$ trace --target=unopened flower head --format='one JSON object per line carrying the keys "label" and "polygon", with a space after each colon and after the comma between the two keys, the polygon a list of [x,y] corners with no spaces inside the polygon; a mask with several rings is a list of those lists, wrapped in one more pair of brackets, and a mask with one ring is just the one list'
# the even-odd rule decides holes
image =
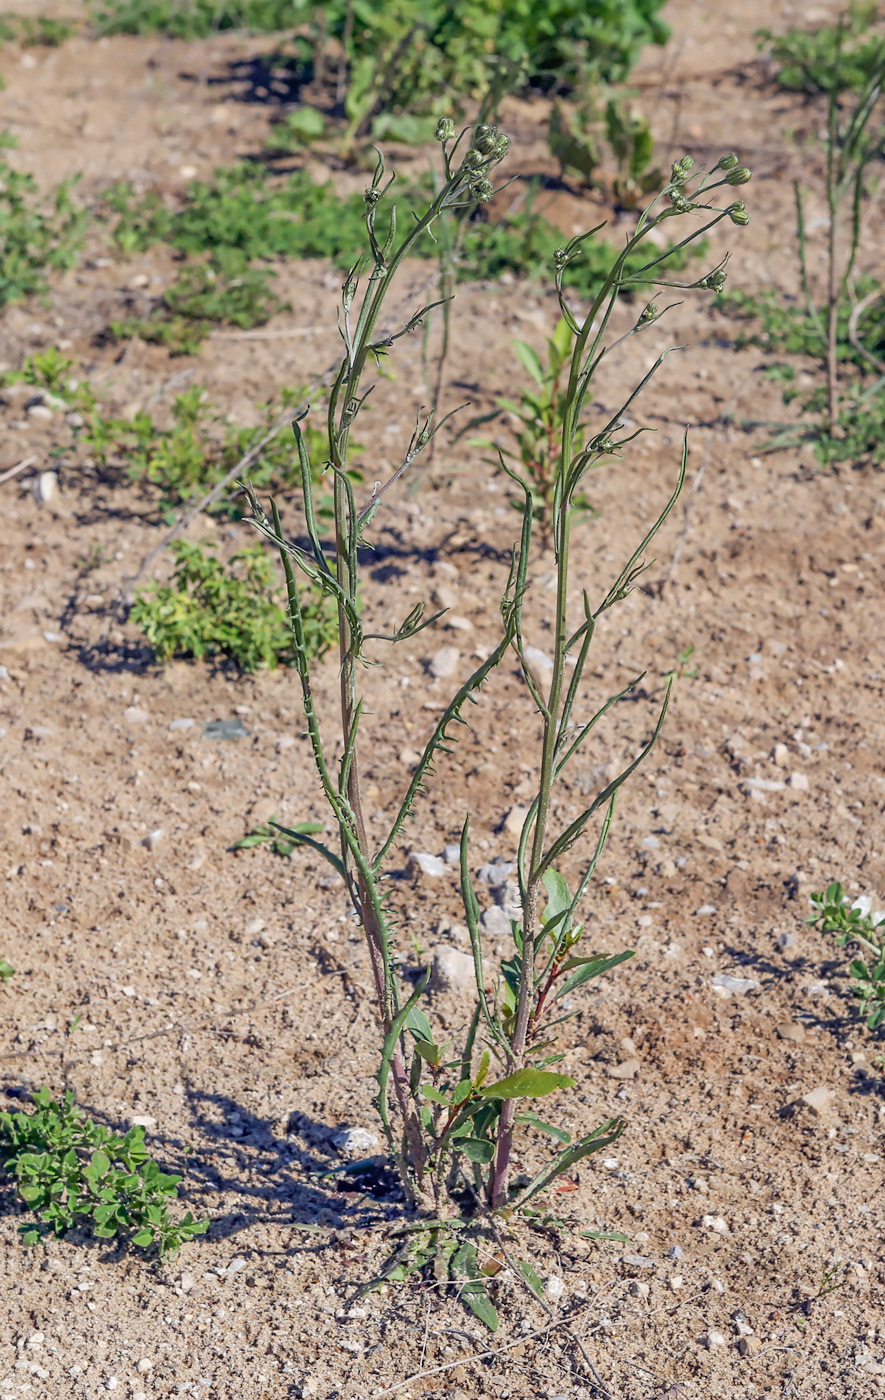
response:
{"label": "unopened flower head", "polygon": [[748,225],[749,221],[749,216],[744,205],[743,201],[735,201],[728,209],[728,214],[731,220],[735,225],[743,227]]}
{"label": "unopened flower head", "polygon": [[746,167],[742,166],[738,166],[730,169],[726,175],[726,183],[732,186],[738,186],[748,183],[752,177],[752,172]]}
{"label": "unopened flower head", "polygon": [[485,178],[480,178],[472,181],[469,187],[471,195],[480,203],[487,203],[492,199],[494,192],[494,187],[491,181]]}
{"label": "unopened flower head", "polygon": [[502,133],[495,138],[492,153],[493,158],[497,161],[503,160],[509,150],[511,143],[511,138],[507,135]]}
{"label": "unopened flower head", "polygon": [[718,168],[724,171],[728,171],[739,165],[739,157],[734,152],[730,152],[723,155],[718,162]]}
{"label": "unopened flower head", "polygon": [[671,186],[667,189],[667,194],[671,204],[676,211],[681,214],[691,212],[695,207],[695,203],[689,198],[678,188]]}
{"label": "unopened flower head", "polygon": [[699,280],[698,285],[699,289],[710,290],[717,294],[722,291],[727,279],[727,275],[724,269],[720,268],[713,271]]}
{"label": "unopened flower head", "polygon": [[644,309],[639,317],[638,324],[642,324],[651,322],[657,319],[659,315],[659,306],[655,303],[649,303]]}
{"label": "unopened flower head", "polygon": [[456,134],[456,130],[454,120],[448,117],[443,117],[438,120],[435,134],[436,140],[442,143],[448,142],[454,139]]}
{"label": "unopened flower head", "polygon": [[367,209],[375,208],[382,198],[382,191],[376,186],[372,186],[365,189],[364,194],[364,201]]}
{"label": "unopened flower head", "polygon": [[485,156],[492,154],[497,136],[496,128],[483,123],[476,126],[473,136],[473,147]]}

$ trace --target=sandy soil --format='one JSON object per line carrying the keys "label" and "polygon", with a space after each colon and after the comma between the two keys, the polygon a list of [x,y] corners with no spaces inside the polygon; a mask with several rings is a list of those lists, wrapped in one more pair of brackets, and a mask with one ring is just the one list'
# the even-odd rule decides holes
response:
{"label": "sandy soil", "polygon": [[[534,1240],[535,1261],[553,1283],[546,1313],[504,1270],[493,1287],[504,1320],[494,1338],[435,1285],[356,1296],[384,1255],[397,1200],[316,1173],[342,1163],[331,1139],[344,1126],[376,1128],[371,1105],[376,1040],[366,958],[342,894],[312,857],[230,849],[256,820],[322,818],[291,675],[241,676],[186,662],[159,669],[109,607],[162,533],[150,499],[133,487],[103,484],[50,450],[69,441],[62,418],[43,423],[6,396],[1,471],[28,456],[59,468],[60,493],[37,506],[31,472],[0,485],[0,784],[4,813],[2,952],[19,971],[2,995],[2,1084],[9,1106],[43,1083],[72,1086],[92,1115],[120,1127],[143,1117],[162,1162],[185,1172],[186,1204],[213,1219],[210,1233],[161,1270],[81,1237],[24,1252],[14,1210],[2,1216],[0,1382],[2,1399],[195,1396],[205,1400],[613,1396],[620,1400],[861,1400],[885,1393],[882,1143],[885,1097],[870,1038],[852,1014],[840,950],[805,923],[809,893],[838,877],[854,892],[885,890],[882,592],[885,491],[876,469],[815,473],[809,452],[759,456],[765,426],[785,412],[757,349],[734,350],[732,323],[693,299],[641,343],[618,351],[599,389],[603,412],[668,342],[683,344],[645,397],[643,419],[657,430],[591,485],[600,517],[576,530],[577,577],[599,594],[671,488],[685,424],[692,424],[688,494],[662,535],[647,583],[600,630],[587,705],[646,670],[636,701],[619,707],[561,795],[562,817],[650,732],[667,674],[687,646],[695,649],[655,755],[626,789],[591,909],[601,949],[636,948],[633,962],[583,994],[566,1065],[579,1083],[560,1104],[560,1121],[579,1132],[620,1111],[629,1123],[612,1160],[583,1164],[574,1191],[554,1202],[579,1228]],[[75,38],[56,51],[5,49],[0,121],[20,138],[16,159],[48,186],[77,169],[84,199],[122,175],[169,192],[260,147],[271,116],[235,69],[271,42],[223,35],[204,44]],[[445,690],[425,664],[438,645],[458,645],[462,672],[491,645],[515,518],[493,469],[462,445],[440,452],[422,493],[399,501],[379,527],[368,598],[380,620],[427,596],[470,623],[404,646],[396,669],[366,676],[373,737],[367,795],[373,822],[391,810]],[[744,3],[725,22],[695,0],[673,0],[674,42],[644,58],[636,84],[667,159],[688,149],[703,160],[735,145],[754,169],[747,236],[727,235],[734,285],[796,289],[790,180],[808,168],[820,113],[772,87],[751,35],[760,24],[825,18],[830,8]],[[275,318],[269,339],[216,334],[193,361],[136,343],[120,360],[94,340],[140,278],[170,276],[164,254],[111,259],[97,232],[85,264],[54,282],[50,303],[13,308],[4,319],[3,361],[60,343],[120,411],[153,402],[161,414],[180,383],[202,383],[221,410],[246,423],[279,387],[306,382],[334,357],[337,274],[318,264],[281,268],[280,291],[298,310]],[[494,681],[404,841],[396,893],[412,965],[460,935],[457,880],[407,875],[408,851],[441,852],[471,809],[477,861],[511,853],[502,818],[528,796],[537,736],[527,695],[509,666]],[[460,289],[447,399],[487,409],[513,385],[513,336],[542,344],[557,315],[548,289],[493,285]],[[361,435],[379,474],[395,460],[424,398],[419,345],[405,343]],[[539,169],[544,156],[531,104],[513,104],[514,168]],[[568,233],[597,221],[592,201],[555,194],[549,208]],[[235,743],[202,738],[205,721],[239,716],[248,734]],[[246,542],[247,530],[202,519],[190,535]],[[750,991],[723,998],[711,984],[723,972],[752,981]],[[433,1014],[453,1029],[464,1019],[458,999],[437,999]],[[545,645],[544,591],[533,606],[530,641]],[[407,272],[402,305],[412,305],[429,273]],[[581,1230],[622,1231],[629,1245],[583,1239]],[[835,1260],[841,1288],[811,1302]],[[526,1139],[519,1166],[540,1163],[543,1142]],[[320,674],[319,701],[334,697],[333,661]],[[818,1113],[802,1097],[821,1085],[833,1092]],[[822,260],[824,227],[815,226],[811,255]],[[635,1056],[635,1078],[611,1073]]]}

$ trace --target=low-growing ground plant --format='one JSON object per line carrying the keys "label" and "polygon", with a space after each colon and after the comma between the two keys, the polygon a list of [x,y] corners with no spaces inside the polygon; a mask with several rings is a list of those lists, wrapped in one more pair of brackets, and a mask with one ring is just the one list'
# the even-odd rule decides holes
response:
{"label": "low-growing ground plant", "polygon": [[10,980],[15,974],[15,970],[9,962],[5,958],[0,958],[0,982],[4,982]]}
{"label": "low-growing ground plant", "polygon": [[[178,657],[208,658],[229,657],[246,673],[295,663],[295,647],[286,614],[273,598],[276,575],[269,552],[258,543],[237,551],[227,563],[218,556],[214,544],[202,546],[179,540],[171,542],[174,566],[170,582],[154,583],[138,592],[129,617],[142,630],[160,664]],[[322,656],[338,638],[333,605],[317,591],[313,601],[304,601],[304,646],[313,659]]]}
{"label": "low-growing ground plant", "polygon": [[776,67],[780,87],[814,97],[823,94],[861,93],[878,66],[881,38],[871,31],[879,9],[876,0],[862,0],[851,5],[838,23],[820,26],[812,30],[790,29],[778,35],[767,29],[758,31],[757,37],[761,48],[768,54]]}
{"label": "low-growing ground plant", "polygon": [[14,168],[2,153],[16,144],[7,132],[0,132],[0,309],[34,295],[46,296],[50,271],[75,267],[84,244],[89,215],[86,210],[78,207],[71,198],[72,181],[64,181],[51,196],[42,196],[32,175]]}
{"label": "low-growing ground plant", "polygon": [[35,1111],[0,1112],[0,1179],[7,1178],[19,1203],[38,1216],[38,1223],[21,1226],[22,1242],[32,1245],[48,1235],[61,1236],[75,1226],[90,1225],[95,1239],[118,1239],[157,1253],[162,1258],[176,1257],[182,1244],[207,1231],[209,1220],[197,1220],[189,1210],[176,1221],[169,1212],[170,1202],[176,1199],[180,1176],[163,1172],[147,1151],[143,1127],[137,1125],[121,1136],[85,1116],[69,1090],[59,1102],[43,1087],[33,1098]]}
{"label": "low-growing ground plant", "polygon": [[824,892],[810,896],[814,912],[806,922],[821,927],[822,932],[835,935],[836,944],[841,948],[853,946],[860,952],[849,964],[848,971],[852,979],[851,992],[859,1002],[858,1010],[871,1031],[885,1025],[885,910],[874,910],[872,898],[863,895],[851,903],[840,882],[832,882]]}
{"label": "low-growing ground plant", "polygon": [[[330,182],[318,183],[302,170],[280,180],[258,165],[244,164],[216,170],[213,181],[191,181],[180,207],[170,208],[153,191],[139,197],[129,183],[117,183],[105,192],[106,217],[112,225],[112,239],[123,253],[133,253],[161,243],[171,246],[183,261],[175,281],[147,309],[113,320],[110,329],[116,338],[140,337],[166,345],[173,353],[194,354],[214,324],[232,324],[244,329],[264,323],[285,306],[273,289],[273,264],[282,259],[327,258],[346,271],[360,254],[363,234],[363,199],[357,194],[338,196]],[[458,233],[453,245],[452,267],[456,278],[475,280],[498,278],[505,272],[536,279],[545,276],[562,235],[536,211],[530,198],[522,211],[501,222],[487,222],[475,200],[459,211]],[[565,270],[565,284],[581,295],[589,295],[614,254],[608,245],[591,245],[584,259]],[[668,272],[682,271],[695,248],[668,249]],[[410,203],[419,203],[431,194],[430,184],[418,182],[403,192]],[[428,239],[413,250],[416,257],[439,258],[441,245]],[[453,223],[455,211],[449,210],[442,217]],[[634,254],[631,271],[640,265]]]}
{"label": "low-growing ground plant", "polygon": [[[312,464],[297,424],[306,544],[288,537],[275,502],[268,517],[253,489],[248,488],[255,525],[280,550],[308,735],[320,787],[339,835],[335,849],[311,836],[297,838],[340,873],[367,940],[380,1041],[377,1108],[407,1201],[418,1215],[389,1266],[393,1278],[426,1266],[457,1281],[465,1302],[492,1327],[497,1319],[476,1247],[483,1232],[509,1228],[560,1175],[617,1139],[625,1123],[612,1116],[579,1140],[535,1112],[535,1101],[575,1084],[557,1066],[563,1057],[554,1040],[574,1013],[564,1000],[632,955],[588,948],[582,905],[608,837],[618,790],[648,754],[663,725],[669,691],[636,755],[560,830],[552,825],[554,790],[570,763],[607,714],[637,683],[587,703],[581,687],[599,618],[623,601],[647,566],[647,550],[677,499],[685,471],[685,447],[668,498],[614,576],[573,583],[570,539],[575,499],[586,475],[601,460],[617,458],[639,432],[621,423],[665,357],[660,355],[623,394],[618,408],[590,426],[594,374],[608,353],[611,318],[624,291],[631,286],[646,297],[658,286],[722,290],[723,264],[696,281],[678,283],[661,271],[663,254],[645,242],[652,231],[679,220],[687,245],[724,220],[740,227],[749,221],[744,205],[731,192],[751,177],[733,154],[697,175],[690,156],[674,164],[666,190],[644,210],[622,253],[614,255],[587,310],[576,318],[564,288],[565,273],[581,258],[590,234],[569,240],[553,260],[561,310],[571,338],[557,459],[552,528],[556,584],[550,633],[551,673],[539,681],[527,653],[526,608],[535,586],[531,555],[535,522],[533,482],[502,460],[501,467],[523,495],[522,525],[501,600],[501,639],[443,707],[385,835],[370,831],[363,809],[362,772],[366,751],[362,666],[436,622],[420,602],[388,633],[368,631],[362,559],[374,519],[446,420],[419,419],[394,474],[359,502],[348,475],[349,442],[371,386],[363,381],[376,356],[419,325],[426,308],[419,307],[397,331],[379,330],[380,315],[399,270],[446,211],[494,196],[493,175],[509,149],[509,138],[484,123],[457,136],[454,123],[444,118],[437,127],[445,169],[436,194],[407,220],[397,217],[381,156],[364,199],[368,255],[352,267],[344,283],[339,323],[345,350],[329,396],[326,453],[334,480],[334,539],[324,543],[312,503]],[[429,969],[407,982],[386,882],[405,828],[437,764],[455,741],[469,703],[507,655],[515,657],[539,723],[537,785],[517,843],[516,868],[522,914],[511,921],[513,946],[496,976],[487,961],[471,874],[470,817],[465,818],[460,841],[461,890],[475,968],[476,1003],[462,1039],[443,1033],[426,998]],[[304,581],[334,600],[339,617],[340,710],[336,716],[318,711],[302,607]],[[525,1131],[550,1137],[559,1147],[532,1177],[513,1177],[514,1138]],[[650,300],[626,334],[638,337],[665,312]],[[538,1275],[525,1259],[518,1266],[531,1288]]]}

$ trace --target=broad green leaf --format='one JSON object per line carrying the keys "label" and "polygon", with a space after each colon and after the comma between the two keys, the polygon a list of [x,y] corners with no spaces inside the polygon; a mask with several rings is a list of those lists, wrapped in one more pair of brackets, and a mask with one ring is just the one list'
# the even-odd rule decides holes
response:
{"label": "broad green leaf", "polygon": [[490,1054],[487,1050],[483,1052],[474,1083],[476,1088],[480,1088],[486,1077],[490,1066],[491,1060]]}
{"label": "broad green leaf", "polygon": [[471,1161],[481,1164],[487,1164],[493,1159],[495,1151],[494,1144],[486,1139],[466,1137],[458,1140],[458,1146]]}
{"label": "broad green leaf", "polygon": [[568,1076],[530,1068],[524,1068],[480,1090],[480,1094],[484,1097],[494,1099],[535,1098],[544,1096],[559,1089],[573,1087],[576,1081]]}
{"label": "broad green leaf", "polygon": [[474,1088],[472,1082],[469,1078],[461,1081],[456,1087],[452,1095],[451,1102],[453,1106],[457,1106],[464,1102],[469,1096]]}
{"label": "broad green leaf", "polygon": [[152,1229],[148,1228],[144,1228],[137,1233],[132,1237],[132,1242],[137,1245],[144,1247],[150,1245],[154,1238],[154,1233]]}
{"label": "broad green leaf", "polygon": [[545,924],[563,915],[571,903],[571,896],[568,885],[563,876],[554,870],[547,870],[543,876],[543,881],[548,897],[548,903],[544,913],[544,920]]}
{"label": "broad green leaf", "polygon": [[411,1009],[405,1023],[407,1028],[414,1034],[416,1039],[429,1043],[433,1043],[433,1033],[429,1020],[423,1010],[416,1006]]}
{"label": "broad green leaf", "polygon": [[545,382],[544,370],[539,357],[532,347],[522,340],[515,340],[513,344],[516,357],[538,385],[543,389]]}
{"label": "broad green leaf", "polygon": [[104,1176],[110,1167],[110,1159],[105,1152],[98,1150],[92,1154],[91,1162],[91,1166],[99,1176]]}
{"label": "broad green leaf", "polygon": [[495,1331],[498,1326],[498,1315],[489,1298],[485,1283],[477,1269],[475,1246],[465,1241],[452,1258],[451,1266],[452,1274],[457,1278],[465,1280],[460,1284],[459,1292],[463,1301],[490,1330]]}
{"label": "broad green leaf", "polygon": [[36,1186],[19,1186],[19,1193],[22,1199],[27,1203],[32,1203],[40,1199],[42,1192],[41,1188]]}
{"label": "broad green leaf", "polygon": [[628,1243],[630,1240],[630,1236],[619,1232],[611,1231],[585,1231],[580,1233],[584,1238],[622,1243]]}
{"label": "broad green leaf", "polygon": [[603,974],[623,962],[634,956],[634,952],[630,949],[615,955],[581,960],[581,966],[557,988],[556,999],[560,998],[584,983]]}
{"label": "broad green leaf", "polygon": [[420,1091],[423,1096],[433,1102],[444,1106],[448,1106],[450,1101],[446,1095],[431,1086],[422,1085]]}
{"label": "broad green leaf", "polygon": [[439,1046],[424,1040],[416,1040],[415,1047],[416,1052],[424,1061],[432,1066],[438,1066],[442,1052]]}

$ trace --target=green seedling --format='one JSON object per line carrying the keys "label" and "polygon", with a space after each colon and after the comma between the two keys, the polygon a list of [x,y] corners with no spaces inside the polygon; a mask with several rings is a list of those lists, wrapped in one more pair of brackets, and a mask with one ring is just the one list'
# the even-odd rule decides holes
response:
{"label": "green seedling", "polygon": [[233,849],[249,849],[259,846],[267,846],[274,854],[287,858],[291,856],[300,843],[300,838],[304,836],[314,836],[322,833],[325,829],[322,824],[308,822],[297,824],[292,828],[292,834],[285,832],[273,817],[267,824],[259,824],[233,845]]}
{"label": "green seedling", "polygon": [[848,971],[853,980],[850,989],[859,1002],[859,1011],[871,1031],[885,1024],[885,911],[873,911],[871,898],[863,896],[851,903],[840,882],[832,882],[823,893],[810,896],[815,913],[806,921],[813,925],[819,925],[824,933],[832,933],[839,948],[856,945],[861,954],[850,962]]}
{"label": "green seedling", "polygon": [[778,35],[763,29],[756,33],[760,48],[766,50],[777,69],[777,81],[781,87],[812,96],[861,92],[878,66],[881,39],[869,32],[879,10],[875,0],[866,0],[851,5],[840,23],[822,26],[813,30],[792,29]]}
{"label": "green seedling", "polygon": [[8,961],[0,957],[0,981],[5,982],[11,979],[15,974],[15,970]]}
{"label": "green seedling", "polygon": [[84,244],[89,215],[87,211],[76,206],[71,197],[72,181],[63,182],[51,197],[42,197],[32,175],[17,170],[2,156],[2,150],[16,144],[8,134],[0,131],[0,309],[34,295],[46,296],[50,272],[75,267]]}
{"label": "green seedling", "polygon": [[0,1170],[10,1179],[19,1202],[39,1217],[39,1224],[21,1226],[23,1243],[32,1245],[48,1235],[62,1236],[76,1225],[90,1223],[94,1237],[104,1240],[119,1238],[141,1248],[155,1250],[161,1258],[176,1257],[182,1244],[207,1231],[209,1220],[196,1220],[190,1211],[176,1221],[170,1216],[169,1202],[176,1199],[181,1176],[164,1173],[148,1154],[142,1126],[135,1126],[122,1136],[86,1117],[69,1090],[61,1101],[53,1099],[48,1089],[42,1088],[33,1098],[35,1112],[0,1112]]}

